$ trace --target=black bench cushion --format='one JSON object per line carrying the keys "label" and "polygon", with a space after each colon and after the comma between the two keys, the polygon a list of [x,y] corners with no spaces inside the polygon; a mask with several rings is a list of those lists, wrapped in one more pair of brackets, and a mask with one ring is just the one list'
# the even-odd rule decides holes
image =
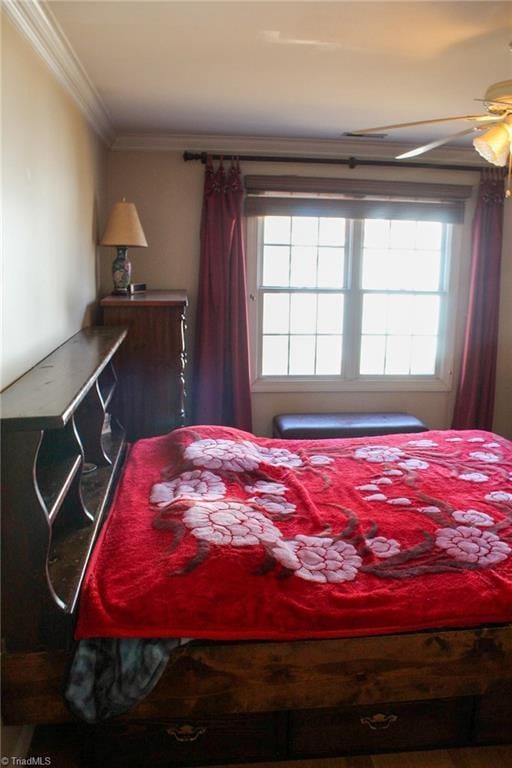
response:
{"label": "black bench cushion", "polygon": [[402,433],[414,433],[426,431],[427,427],[421,420],[414,416],[406,413],[374,412],[366,413],[323,413],[281,414],[273,417],[273,435],[278,438],[293,439],[314,439],[371,436]]}

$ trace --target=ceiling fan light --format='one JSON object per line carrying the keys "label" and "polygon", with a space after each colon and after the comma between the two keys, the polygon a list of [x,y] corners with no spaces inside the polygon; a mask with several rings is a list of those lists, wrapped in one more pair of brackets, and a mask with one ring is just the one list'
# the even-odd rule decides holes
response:
{"label": "ceiling fan light", "polygon": [[501,123],[492,127],[482,135],[477,137],[473,141],[473,146],[482,157],[491,164],[498,166],[506,166],[510,152],[512,138],[508,124]]}

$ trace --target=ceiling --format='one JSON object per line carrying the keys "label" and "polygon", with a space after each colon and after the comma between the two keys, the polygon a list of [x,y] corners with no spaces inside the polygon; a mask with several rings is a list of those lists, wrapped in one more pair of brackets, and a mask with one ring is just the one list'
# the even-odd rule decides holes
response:
{"label": "ceiling", "polygon": [[[316,2],[235,0],[231,2],[184,0],[151,1],[103,0],[99,2],[59,0],[48,4],[97,90],[109,114],[117,134],[150,133],[194,133],[317,139],[336,139],[344,132],[374,125],[483,112],[483,105],[473,99],[483,96],[488,84],[512,77],[512,54],[508,48],[512,37],[512,5],[509,1],[403,2]],[[423,142],[462,129],[467,125],[459,122],[440,127],[427,126],[393,132],[390,139]]]}

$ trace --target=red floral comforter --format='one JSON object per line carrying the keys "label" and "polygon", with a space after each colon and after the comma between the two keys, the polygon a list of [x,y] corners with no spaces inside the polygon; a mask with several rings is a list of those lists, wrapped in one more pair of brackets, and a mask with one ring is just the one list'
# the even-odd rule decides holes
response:
{"label": "red floral comforter", "polygon": [[217,639],[286,639],[336,637],[512,621],[512,444],[499,436],[479,431],[443,431],[346,440],[294,441],[263,439],[231,428],[193,427],[136,443],[130,452],[110,515],[93,554],[83,588],[76,636],[153,637],[180,636]]}

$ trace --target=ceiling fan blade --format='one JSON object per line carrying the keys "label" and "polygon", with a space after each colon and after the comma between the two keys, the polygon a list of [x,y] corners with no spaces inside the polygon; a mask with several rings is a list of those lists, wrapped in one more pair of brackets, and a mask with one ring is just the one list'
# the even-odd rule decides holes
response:
{"label": "ceiling fan blade", "polygon": [[418,156],[430,150],[443,145],[449,142],[454,138],[472,133],[478,128],[473,127],[451,134],[446,137],[421,146],[402,154],[396,157],[396,159],[406,159]]}
{"label": "ceiling fan blade", "polygon": [[502,117],[484,114],[482,115],[467,115],[442,118],[418,121],[398,124],[387,125],[366,129],[351,131],[351,135],[358,134],[365,134],[398,128],[412,127],[412,126],[432,124],[448,122],[459,120],[481,121],[484,122],[502,119]]}

